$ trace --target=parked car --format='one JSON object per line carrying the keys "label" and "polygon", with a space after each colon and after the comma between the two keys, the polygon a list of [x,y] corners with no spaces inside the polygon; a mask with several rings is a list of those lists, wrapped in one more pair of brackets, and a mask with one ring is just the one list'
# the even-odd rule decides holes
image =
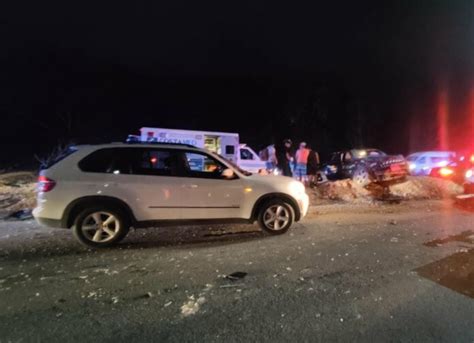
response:
{"label": "parked car", "polygon": [[464,193],[469,194],[474,194],[474,166],[471,166],[471,168],[467,169],[465,173],[464,188]]}
{"label": "parked car", "polygon": [[364,186],[372,182],[384,184],[390,182],[395,183],[404,181],[408,173],[408,166],[403,156],[399,155],[388,155],[380,150],[376,149],[352,149],[333,153],[328,163],[324,164],[324,171],[329,180],[349,178]]}
{"label": "parked car", "polygon": [[462,184],[465,182],[465,178],[466,172],[474,166],[474,153],[463,153],[457,153],[455,158],[451,158],[449,163],[445,166],[436,166],[432,168],[429,175],[433,177],[436,177],[450,180],[460,184]]}
{"label": "parked car", "polygon": [[411,175],[425,176],[429,176],[431,173],[433,168],[440,168],[445,167],[449,165],[455,161],[456,153],[452,151],[428,151],[424,152],[419,152],[411,154],[406,158],[409,164],[409,171]]}
{"label": "parked car", "polygon": [[465,165],[464,172],[464,193],[469,194],[474,194],[474,153],[471,149],[471,151],[460,154],[460,158],[461,162]]}
{"label": "parked car", "polygon": [[464,180],[464,176],[465,172],[456,162],[452,162],[446,166],[440,167],[433,167],[430,172],[429,176],[432,177],[439,178],[447,180],[450,180],[457,183],[461,183],[462,184]]}
{"label": "parked car", "polygon": [[104,145],[80,146],[72,150],[59,161],[45,167],[40,173],[38,181],[38,201],[33,213],[38,222],[51,227],[72,228],[77,239],[87,246],[102,247],[117,243],[127,235],[129,228],[156,226],[172,223],[247,222],[258,222],[262,229],[272,234],[280,234],[286,232],[292,224],[305,216],[309,205],[309,198],[302,183],[287,177],[255,175],[241,169],[217,154],[188,145],[159,143],[155,144],[130,144],[114,143]]}

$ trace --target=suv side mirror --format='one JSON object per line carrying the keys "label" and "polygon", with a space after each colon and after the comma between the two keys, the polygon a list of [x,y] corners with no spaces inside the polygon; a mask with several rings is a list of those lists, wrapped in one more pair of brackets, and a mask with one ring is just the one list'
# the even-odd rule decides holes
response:
{"label": "suv side mirror", "polygon": [[222,171],[221,176],[226,179],[232,179],[235,175],[234,171],[232,169],[228,168]]}

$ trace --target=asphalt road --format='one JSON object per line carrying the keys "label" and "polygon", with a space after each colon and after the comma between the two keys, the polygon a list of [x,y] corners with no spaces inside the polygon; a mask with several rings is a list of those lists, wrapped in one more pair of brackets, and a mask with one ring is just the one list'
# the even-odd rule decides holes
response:
{"label": "asphalt road", "polygon": [[[315,341],[474,342],[474,213],[453,207],[451,203],[415,201],[395,205],[332,205],[313,208],[313,212],[286,235],[272,237],[264,235],[254,226],[191,227],[142,230],[134,232],[119,247],[91,252],[77,244],[69,231],[42,228],[32,221],[0,222],[0,341],[39,341],[56,342],[75,341],[116,342],[127,341],[182,342]],[[233,278],[225,277],[236,272]]]}

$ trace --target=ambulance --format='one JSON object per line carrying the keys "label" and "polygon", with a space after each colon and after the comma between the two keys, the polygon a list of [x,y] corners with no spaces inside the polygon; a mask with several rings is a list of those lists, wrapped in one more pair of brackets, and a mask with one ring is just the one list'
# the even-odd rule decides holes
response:
{"label": "ambulance", "polygon": [[218,132],[204,131],[184,130],[160,128],[146,127],[140,128],[140,136],[135,138],[142,142],[154,142],[175,143],[186,144],[209,150],[224,157],[238,166],[243,169],[253,173],[258,173],[266,169],[266,165],[255,152],[252,148],[239,142],[239,133]]}

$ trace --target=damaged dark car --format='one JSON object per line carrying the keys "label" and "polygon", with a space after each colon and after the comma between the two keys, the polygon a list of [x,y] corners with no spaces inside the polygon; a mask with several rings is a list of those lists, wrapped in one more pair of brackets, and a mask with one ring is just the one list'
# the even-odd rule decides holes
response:
{"label": "damaged dark car", "polygon": [[365,186],[371,183],[377,183],[383,185],[398,183],[405,181],[408,174],[408,165],[405,159],[402,155],[388,155],[382,151],[377,149],[351,149],[332,153],[330,158],[323,168],[324,172],[329,180],[336,180],[349,178],[361,185]]}

